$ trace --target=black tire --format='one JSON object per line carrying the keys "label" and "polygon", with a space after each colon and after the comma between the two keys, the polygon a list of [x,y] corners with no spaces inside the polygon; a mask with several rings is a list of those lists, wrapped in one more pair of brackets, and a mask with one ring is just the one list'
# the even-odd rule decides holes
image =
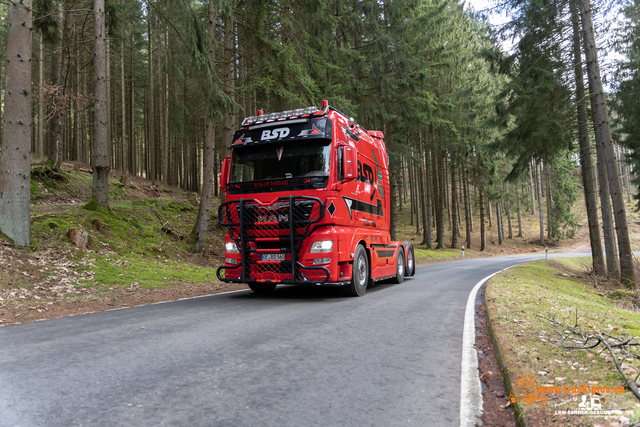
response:
{"label": "black tire", "polygon": [[266,294],[270,293],[274,291],[277,285],[278,284],[272,283],[250,283],[249,286],[252,291],[259,294]]}
{"label": "black tire", "polygon": [[399,284],[404,281],[405,273],[406,269],[405,264],[404,249],[401,247],[399,247],[396,259],[396,276],[393,280],[393,282]]}
{"label": "black tire", "polygon": [[358,245],[356,249],[352,269],[352,280],[345,288],[346,294],[352,296],[363,296],[366,291],[369,279],[369,263],[366,251],[362,245]]}
{"label": "black tire", "polygon": [[411,247],[408,247],[406,263],[406,270],[405,277],[409,277],[414,276],[416,271],[415,258],[414,250],[413,246],[409,246]]}

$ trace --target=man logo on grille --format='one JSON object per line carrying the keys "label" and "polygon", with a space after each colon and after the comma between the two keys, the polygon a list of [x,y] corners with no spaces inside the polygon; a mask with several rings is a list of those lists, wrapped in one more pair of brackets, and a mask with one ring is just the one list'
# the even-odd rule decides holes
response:
{"label": "man logo on grille", "polygon": [[276,150],[279,162],[281,159],[281,158],[283,151],[284,147],[281,146],[281,147],[276,148]]}

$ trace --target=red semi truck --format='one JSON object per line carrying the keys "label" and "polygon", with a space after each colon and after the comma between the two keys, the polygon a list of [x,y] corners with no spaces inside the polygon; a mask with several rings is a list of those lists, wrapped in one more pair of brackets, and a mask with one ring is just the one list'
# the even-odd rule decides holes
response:
{"label": "red semi truck", "polygon": [[231,145],[231,154],[222,164],[220,186],[226,193],[226,202],[219,207],[218,220],[228,231],[225,238],[225,264],[216,271],[220,281],[232,283],[247,283],[254,292],[272,292],[278,284],[343,286],[349,295],[362,296],[369,285],[382,280],[392,280],[398,283],[415,274],[415,251],[410,243],[392,241],[389,234],[390,210],[388,160],[382,132],[365,130],[352,119],[322,101],[322,108],[311,107],[268,114],[258,111],[258,115],[245,118]]}

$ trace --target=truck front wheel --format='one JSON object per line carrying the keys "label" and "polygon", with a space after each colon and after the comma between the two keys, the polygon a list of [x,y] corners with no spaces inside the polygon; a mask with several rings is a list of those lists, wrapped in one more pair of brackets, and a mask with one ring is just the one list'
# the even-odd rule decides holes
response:
{"label": "truck front wheel", "polygon": [[394,280],[393,281],[398,284],[403,282],[404,281],[405,273],[405,264],[404,251],[402,247],[399,247],[398,250],[396,262],[397,266],[396,271],[396,276]]}
{"label": "truck front wheel", "polygon": [[265,294],[270,293],[274,291],[277,285],[278,284],[272,283],[250,283],[249,286],[252,291],[257,293],[260,294]]}
{"label": "truck front wheel", "polygon": [[356,249],[353,264],[352,275],[352,279],[349,285],[346,286],[346,293],[351,296],[361,296],[365,294],[369,278],[369,265],[366,251],[362,245],[358,245]]}

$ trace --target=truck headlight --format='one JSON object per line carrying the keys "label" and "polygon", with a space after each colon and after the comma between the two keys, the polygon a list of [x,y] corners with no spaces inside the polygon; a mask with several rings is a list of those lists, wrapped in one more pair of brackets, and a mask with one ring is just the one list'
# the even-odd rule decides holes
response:
{"label": "truck headlight", "polygon": [[225,251],[229,253],[239,253],[239,250],[235,242],[225,242]]}
{"label": "truck headlight", "polygon": [[312,244],[310,251],[310,253],[315,253],[332,252],[333,248],[333,242],[332,240],[328,240],[326,241],[317,241],[313,243]]}

